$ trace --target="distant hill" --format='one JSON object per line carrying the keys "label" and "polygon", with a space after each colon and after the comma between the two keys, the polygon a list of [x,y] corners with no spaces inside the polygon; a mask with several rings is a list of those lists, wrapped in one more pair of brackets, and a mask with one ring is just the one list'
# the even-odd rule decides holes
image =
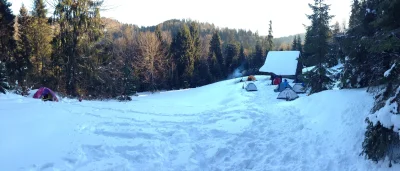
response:
{"label": "distant hill", "polygon": [[283,37],[275,38],[274,39],[275,49],[278,50],[283,47],[285,47],[289,46],[290,49],[292,42],[294,38],[294,36],[300,35],[301,38],[304,44],[305,34],[306,33],[299,33],[301,34],[292,35]]}
{"label": "distant hill", "polygon": [[[223,44],[229,42],[233,40],[238,42],[243,45],[247,52],[252,52],[257,42],[257,38],[261,43],[265,38],[265,36],[259,36],[258,33],[249,30],[237,29],[231,29],[224,27],[225,28],[215,26],[214,24],[208,23],[197,22],[200,28],[200,33],[201,37],[205,39],[209,38],[216,30],[219,30],[221,39]],[[147,31],[154,32],[156,28],[158,26],[160,26],[161,30],[166,32],[170,32],[172,37],[179,31],[183,24],[189,24],[197,21],[189,20],[183,20],[173,19],[165,21],[157,25],[157,26],[139,27],[137,25],[127,24],[123,24],[116,20],[107,18],[103,18],[103,21],[107,30],[117,32],[123,26],[129,26],[139,31]],[[295,35],[285,36],[287,37],[274,38],[274,42],[275,46],[274,50],[278,50],[282,49],[286,50],[292,42]],[[300,34],[300,35],[304,41],[304,33]]]}

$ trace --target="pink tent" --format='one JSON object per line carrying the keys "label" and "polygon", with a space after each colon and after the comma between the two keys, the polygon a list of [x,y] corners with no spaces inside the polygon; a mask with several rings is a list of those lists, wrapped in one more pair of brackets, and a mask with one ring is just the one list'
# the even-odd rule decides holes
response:
{"label": "pink tent", "polygon": [[33,98],[39,99],[46,95],[50,95],[52,99],[52,101],[54,101],[58,102],[58,99],[55,93],[50,89],[45,87],[41,87],[34,95]]}

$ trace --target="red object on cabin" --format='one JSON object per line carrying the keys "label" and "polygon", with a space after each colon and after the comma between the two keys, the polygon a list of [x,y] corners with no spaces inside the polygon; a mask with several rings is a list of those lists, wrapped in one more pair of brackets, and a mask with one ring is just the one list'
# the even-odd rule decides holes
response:
{"label": "red object on cabin", "polygon": [[274,80],[273,84],[275,85],[279,85],[280,84],[282,80],[278,77],[277,76]]}

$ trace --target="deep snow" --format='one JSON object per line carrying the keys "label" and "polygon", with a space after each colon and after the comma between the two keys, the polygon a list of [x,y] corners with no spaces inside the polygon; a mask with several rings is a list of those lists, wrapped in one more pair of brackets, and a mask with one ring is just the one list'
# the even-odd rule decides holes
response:
{"label": "deep snow", "polygon": [[257,76],[256,84],[260,90],[256,92],[247,92],[242,89],[242,83],[236,83],[233,79],[194,89],[149,94],[133,97],[133,101],[125,103],[113,101],[102,102],[98,101],[79,101],[65,98],[59,103],[45,102],[12,94],[0,95],[0,170],[8,171],[19,170],[134,170],[142,171],[151,170],[172,170],[176,171],[189,170],[273,170],[336,171],[400,170],[399,164],[389,169],[387,162],[375,164],[359,156],[365,128],[364,120],[373,104],[373,98],[363,90],[332,90],[310,96],[302,95],[296,101],[288,102],[276,99],[278,93],[273,92],[274,86],[269,86],[270,80],[262,76]]}

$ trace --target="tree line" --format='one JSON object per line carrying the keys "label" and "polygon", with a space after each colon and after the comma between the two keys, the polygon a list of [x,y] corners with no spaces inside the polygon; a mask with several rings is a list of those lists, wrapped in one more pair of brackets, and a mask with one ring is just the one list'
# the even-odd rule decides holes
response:
{"label": "tree line", "polygon": [[52,4],[54,10],[49,18],[47,4],[42,0],[33,0],[33,8],[29,10],[22,6],[18,15],[14,16],[10,8],[11,3],[6,0],[1,0],[1,19],[0,32],[1,36],[0,49],[2,91],[6,88],[17,89],[18,93],[25,94],[31,88],[46,86],[68,96],[83,96],[87,98],[112,98],[122,95],[131,95],[138,91],[154,91],[187,88],[200,86],[226,79],[239,67],[240,72],[255,73],[264,62],[267,52],[273,50],[272,21],[270,24],[269,36],[259,36],[257,32],[224,28],[218,28],[211,24],[187,20],[170,20],[153,27],[139,27],[129,24],[123,24],[100,16],[102,0],[54,0]]}

